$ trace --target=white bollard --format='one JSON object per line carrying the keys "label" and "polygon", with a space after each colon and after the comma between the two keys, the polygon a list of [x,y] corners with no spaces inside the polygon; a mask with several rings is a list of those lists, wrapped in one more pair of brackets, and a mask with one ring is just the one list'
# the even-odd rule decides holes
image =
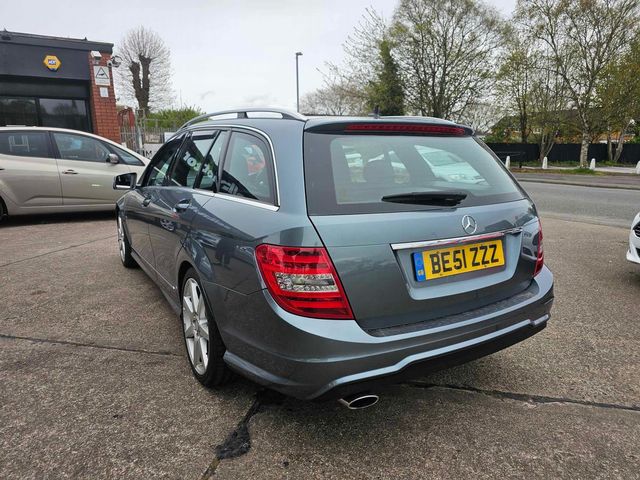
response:
{"label": "white bollard", "polygon": [[590,164],[589,169],[593,171],[595,171],[596,167],[596,162],[595,158],[592,158]]}
{"label": "white bollard", "polygon": [[[505,167],[508,169],[510,169],[510,156],[507,156],[505,162]],[[640,161],[639,164],[640,166]]]}
{"label": "white bollard", "polygon": [[546,156],[543,158],[542,165],[542,169],[548,169],[548,160]]}
{"label": "white bollard", "polygon": [[636,166],[635,173],[639,175],[640,175],[640,162],[639,160]]}

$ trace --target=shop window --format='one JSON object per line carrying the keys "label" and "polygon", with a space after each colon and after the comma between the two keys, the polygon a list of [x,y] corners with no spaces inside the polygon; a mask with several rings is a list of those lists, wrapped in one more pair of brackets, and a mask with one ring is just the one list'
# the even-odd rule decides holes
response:
{"label": "shop window", "polygon": [[41,98],[38,100],[40,108],[40,121],[42,126],[64,128],[85,131],[90,131],[86,102],[84,100],[72,99],[53,99]]}
{"label": "shop window", "polygon": [[16,125],[25,126],[34,126],[38,124],[36,102],[34,98],[6,97],[0,97],[0,126]]}

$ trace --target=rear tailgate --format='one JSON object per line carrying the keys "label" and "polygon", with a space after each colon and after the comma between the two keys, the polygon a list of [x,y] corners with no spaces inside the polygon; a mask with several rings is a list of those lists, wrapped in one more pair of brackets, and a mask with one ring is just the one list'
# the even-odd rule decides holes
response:
{"label": "rear tailgate", "polygon": [[[377,329],[428,321],[474,309],[508,298],[526,289],[531,283],[535,267],[539,226],[534,206],[499,164],[497,160],[470,136],[388,135],[363,135],[337,131],[334,125],[328,132],[317,129],[305,134],[305,172],[309,215],[329,253],[344,287],[357,322],[365,329]],[[441,206],[391,203],[379,201],[384,195],[435,190],[451,190],[468,193],[469,197],[456,206]],[[478,249],[489,251],[474,262],[467,249]]]}

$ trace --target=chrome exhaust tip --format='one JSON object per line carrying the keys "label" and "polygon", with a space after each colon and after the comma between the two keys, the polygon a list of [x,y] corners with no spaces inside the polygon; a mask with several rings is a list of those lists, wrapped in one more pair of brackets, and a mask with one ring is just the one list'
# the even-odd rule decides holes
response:
{"label": "chrome exhaust tip", "polygon": [[372,406],[376,404],[379,399],[378,395],[372,394],[356,394],[341,398],[337,401],[351,410],[355,410],[367,408]]}

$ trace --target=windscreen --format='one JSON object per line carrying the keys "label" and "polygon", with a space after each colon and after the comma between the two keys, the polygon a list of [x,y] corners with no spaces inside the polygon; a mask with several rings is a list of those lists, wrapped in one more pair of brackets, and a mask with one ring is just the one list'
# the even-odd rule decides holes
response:
{"label": "windscreen", "polygon": [[361,135],[314,133],[305,133],[304,150],[305,180],[309,213],[313,215],[375,213],[439,209],[443,207],[425,204],[385,202],[382,197],[420,192],[457,192],[467,195],[457,206],[472,206],[511,201],[523,198],[523,194],[495,157],[472,137],[449,137],[404,135]]}

